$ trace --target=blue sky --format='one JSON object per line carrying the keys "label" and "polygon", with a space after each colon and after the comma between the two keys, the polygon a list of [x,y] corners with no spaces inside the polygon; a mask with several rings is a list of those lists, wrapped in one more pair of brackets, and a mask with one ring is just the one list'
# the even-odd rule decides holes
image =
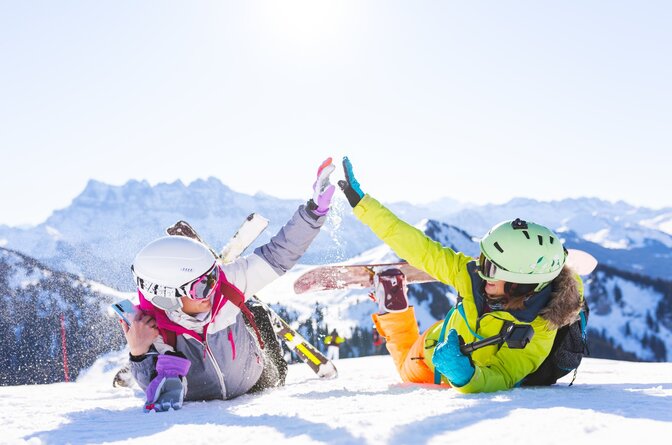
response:
{"label": "blue sky", "polygon": [[0,224],[38,224],[56,209],[66,207],[91,178],[119,186],[130,179],[147,179],[150,183],[184,181],[215,176],[235,190],[248,193],[261,191],[283,198],[308,198],[316,167],[324,157],[350,155],[364,190],[385,201],[404,200],[421,203],[444,197],[476,203],[501,202],[520,196],[544,200],[589,196],[656,208],[672,206],[672,183],[668,171],[672,163],[671,2],[603,1],[315,1],[0,1],[0,154]]}

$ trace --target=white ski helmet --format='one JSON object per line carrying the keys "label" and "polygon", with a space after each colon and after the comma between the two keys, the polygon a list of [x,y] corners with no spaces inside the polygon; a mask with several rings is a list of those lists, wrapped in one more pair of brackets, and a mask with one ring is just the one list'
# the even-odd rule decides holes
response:
{"label": "white ski helmet", "polygon": [[160,309],[171,311],[182,307],[180,297],[189,295],[189,285],[212,271],[218,273],[216,259],[210,250],[202,244],[189,238],[181,236],[166,236],[153,241],[140,250],[133,262],[132,269],[137,286],[147,300]]}

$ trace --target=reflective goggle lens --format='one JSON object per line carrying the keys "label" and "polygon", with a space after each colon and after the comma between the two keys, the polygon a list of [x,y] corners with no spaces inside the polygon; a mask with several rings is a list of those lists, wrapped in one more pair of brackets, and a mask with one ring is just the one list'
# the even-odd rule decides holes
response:
{"label": "reflective goggle lens", "polygon": [[191,286],[189,292],[189,296],[193,299],[204,299],[210,297],[218,282],[219,274],[219,268],[216,264],[213,269],[196,280]]}
{"label": "reflective goggle lens", "polygon": [[480,262],[480,270],[483,275],[488,278],[494,279],[498,269],[497,265],[488,259],[481,253]]}

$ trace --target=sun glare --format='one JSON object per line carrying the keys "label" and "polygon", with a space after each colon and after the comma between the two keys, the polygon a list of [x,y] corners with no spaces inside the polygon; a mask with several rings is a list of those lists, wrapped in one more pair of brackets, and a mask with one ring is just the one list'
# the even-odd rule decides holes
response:
{"label": "sun glare", "polygon": [[260,11],[264,28],[278,44],[291,45],[306,49],[316,47],[332,42],[342,33],[346,20],[345,8],[341,2],[333,2],[302,0],[292,0],[288,1],[270,1]]}

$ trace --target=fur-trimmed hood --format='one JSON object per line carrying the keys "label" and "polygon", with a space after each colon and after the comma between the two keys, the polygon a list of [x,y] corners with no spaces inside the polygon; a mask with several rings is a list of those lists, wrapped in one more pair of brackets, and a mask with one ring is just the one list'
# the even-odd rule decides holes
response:
{"label": "fur-trimmed hood", "polygon": [[550,329],[555,329],[571,323],[575,321],[583,304],[583,297],[579,289],[578,277],[574,271],[567,266],[565,266],[558,277],[555,278],[551,284],[552,288],[551,297],[548,303],[539,313],[542,318],[548,321]]}

